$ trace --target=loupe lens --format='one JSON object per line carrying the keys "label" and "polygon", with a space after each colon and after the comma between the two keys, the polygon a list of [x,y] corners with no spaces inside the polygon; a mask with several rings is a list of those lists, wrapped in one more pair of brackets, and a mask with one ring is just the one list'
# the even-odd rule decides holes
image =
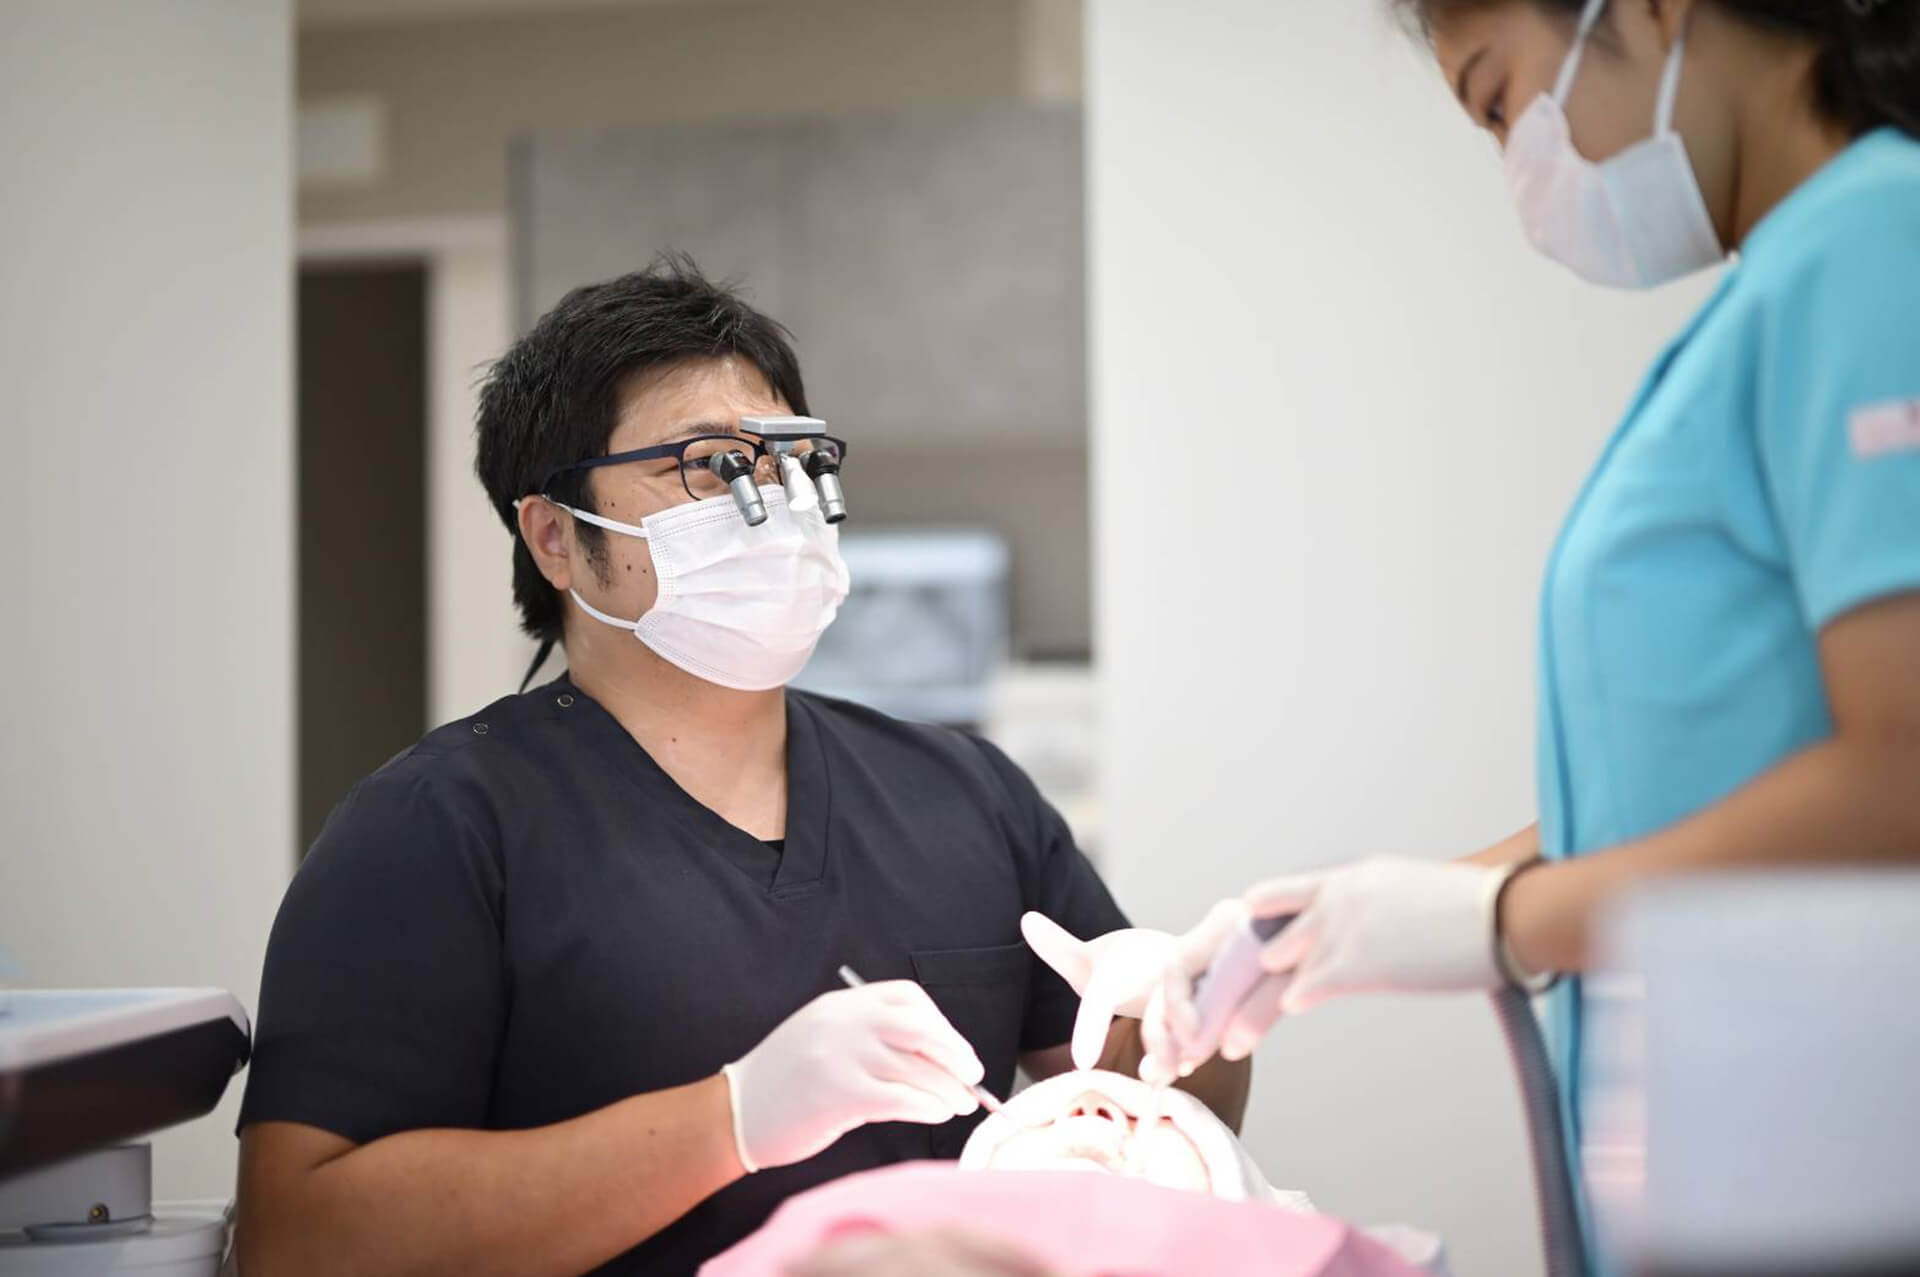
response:
{"label": "loupe lens", "polygon": [[698,500],[726,494],[733,479],[742,473],[752,473],[754,462],[737,439],[697,439],[689,444],[682,458],[681,475],[688,493]]}

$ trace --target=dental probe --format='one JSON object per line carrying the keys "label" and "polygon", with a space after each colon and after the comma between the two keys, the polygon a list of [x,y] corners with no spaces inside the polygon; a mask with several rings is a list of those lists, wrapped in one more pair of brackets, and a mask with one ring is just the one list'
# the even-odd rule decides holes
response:
{"label": "dental probe", "polygon": [[[1002,1102],[981,1083],[967,1085],[984,1110],[990,1114],[997,1113],[1002,1109]],[[838,975],[848,988],[860,988],[868,983],[848,966],[843,964],[838,969]]]}

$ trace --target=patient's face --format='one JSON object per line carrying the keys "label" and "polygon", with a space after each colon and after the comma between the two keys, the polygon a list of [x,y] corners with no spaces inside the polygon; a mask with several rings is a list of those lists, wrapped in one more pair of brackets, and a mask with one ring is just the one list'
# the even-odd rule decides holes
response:
{"label": "patient's face", "polygon": [[1008,1170],[1064,1170],[1125,1175],[1163,1186],[1239,1199],[1247,1194],[1245,1172],[1232,1133],[1196,1100],[1180,1091],[1163,1092],[1157,1099],[1139,1079],[1101,1071],[1081,1071],[1049,1078],[1017,1094],[973,1133],[962,1155],[963,1168]]}

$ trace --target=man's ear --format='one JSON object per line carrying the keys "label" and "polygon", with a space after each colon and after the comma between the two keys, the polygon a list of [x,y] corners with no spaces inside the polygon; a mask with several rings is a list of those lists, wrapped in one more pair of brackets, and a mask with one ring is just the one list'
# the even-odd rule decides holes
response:
{"label": "man's ear", "polygon": [[530,496],[520,501],[516,513],[519,534],[542,575],[555,590],[563,593],[571,587],[571,568],[576,546],[572,517],[565,511],[540,496]]}

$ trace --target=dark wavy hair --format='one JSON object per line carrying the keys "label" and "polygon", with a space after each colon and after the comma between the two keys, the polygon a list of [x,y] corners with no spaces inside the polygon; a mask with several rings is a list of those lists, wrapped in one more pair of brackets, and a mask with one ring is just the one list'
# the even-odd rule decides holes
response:
{"label": "dark wavy hair", "polygon": [[[571,291],[489,368],[478,399],[476,471],[498,515],[513,535],[512,586],[524,630],[549,645],[561,637],[563,607],[519,536],[514,505],[559,466],[605,454],[617,420],[620,388],[636,374],[680,363],[738,356],[753,365],[796,414],[808,413],[801,371],[786,328],[747,304],[733,286],[708,280],[689,256],[669,253],[658,257],[644,270]],[[593,510],[584,472],[576,471],[555,480],[552,496],[582,509]],[[589,557],[603,550],[603,532],[583,523],[576,529]]]}
{"label": "dark wavy hair", "polygon": [[[1769,31],[1808,41],[1819,47],[1812,77],[1813,102],[1822,115],[1855,136],[1884,125],[1894,125],[1920,139],[1920,0],[1704,0],[1740,20]],[[1531,3],[1543,9],[1577,15],[1583,6],[1580,0],[1390,0],[1428,36],[1434,22],[1455,13],[1517,2]]]}

